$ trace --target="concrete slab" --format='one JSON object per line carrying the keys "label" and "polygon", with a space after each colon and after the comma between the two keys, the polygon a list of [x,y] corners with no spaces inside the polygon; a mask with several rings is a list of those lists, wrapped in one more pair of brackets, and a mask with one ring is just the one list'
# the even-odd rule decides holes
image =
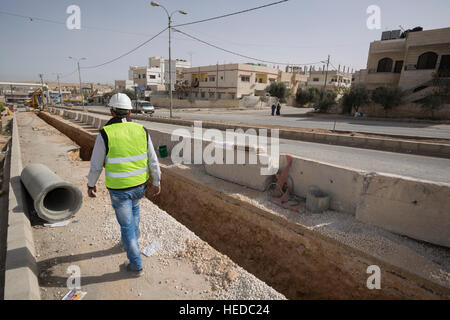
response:
{"label": "concrete slab", "polygon": [[24,189],[20,181],[20,176],[22,169],[22,164],[17,121],[14,117],[13,122],[10,170],[9,202],[8,215],[8,225],[6,263],[5,280],[4,300],[21,300],[40,299],[40,294],[37,276],[37,268],[35,256],[35,251],[30,222],[25,212],[23,203],[24,199]]}
{"label": "concrete slab", "polygon": [[450,247],[450,184],[434,183],[419,180],[407,179],[403,177],[383,175],[375,175],[365,181],[363,191],[356,212],[356,218],[361,221],[373,224],[388,230],[417,239],[443,246]]}

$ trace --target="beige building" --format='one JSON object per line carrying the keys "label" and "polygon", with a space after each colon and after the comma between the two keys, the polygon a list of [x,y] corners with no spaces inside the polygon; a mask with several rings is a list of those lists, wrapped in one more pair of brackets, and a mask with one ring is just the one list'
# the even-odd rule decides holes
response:
{"label": "beige building", "polygon": [[115,91],[119,92],[125,90],[134,90],[134,84],[132,80],[115,80]]}
{"label": "beige building", "polygon": [[347,71],[340,71],[340,67],[338,70],[328,70],[328,72],[325,70],[311,70],[308,75],[307,86],[310,87],[318,87],[322,88],[326,85],[326,89],[330,90],[334,89],[338,87],[350,87],[352,83],[352,75],[349,70]]}
{"label": "beige building", "polygon": [[355,71],[352,75],[352,84],[365,84],[366,77],[367,73],[367,69],[360,69],[362,70]]}
{"label": "beige building", "polygon": [[255,92],[261,92],[273,81],[277,81],[279,70],[262,65],[248,64],[237,64],[230,64],[214,65],[188,68],[183,70],[183,78],[184,76],[183,88],[187,93],[191,92],[194,98],[221,99],[238,99],[247,96],[255,95]]}
{"label": "beige building", "polygon": [[422,31],[421,28],[416,28],[411,31],[402,34],[398,31],[384,32],[380,41],[375,41],[370,44],[366,73],[364,82],[369,89],[373,89],[380,86],[388,86],[399,87],[405,90],[409,90],[416,91],[428,86],[434,73],[438,73],[442,75],[450,71],[450,28],[446,28]]}
{"label": "beige building", "polygon": [[[289,87],[292,97],[296,94],[298,87],[304,86],[308,85],[307,84],[308,79],[306,74],[302,70],[297,68],[287,67],[285,72],[283,71],[279,71],[277,81],[285,84],[288,89]],[[287,72],[290,71],[292,72]]]}
{"label": "beige building", "polygon": [[226,64],[205,66],[188,68],[183,69],[182,75],[184,80],[182,84],[179,83],[176,89],[178,91],[184,91],[186,96],[190,94],[195,98],[212,99],[239,99],[245,96],[254,96],[263,95],[267,86],[272,82],[283,82],[290,89],[292,94],[295,94],[298,86],[306,83],[307,79],[305,74],[298,72],[283,72],[278,69],[259,64],[244,64],[236,63],[234,64]]}

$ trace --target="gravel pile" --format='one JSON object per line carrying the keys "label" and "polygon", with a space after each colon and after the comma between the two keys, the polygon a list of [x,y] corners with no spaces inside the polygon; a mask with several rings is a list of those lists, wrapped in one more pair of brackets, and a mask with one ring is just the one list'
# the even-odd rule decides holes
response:
{"label": "gravel pile", "polygon": [[[141,249],[155,241],[159,242],[160,246],[155,255],[164,266],[168,258],[185,259],[191,263],[195,273],[203,275],[211,284],[211,297],[217,299],[286,299],[285,297],[266,284],[237,265],[225,255],[218,252],[171,216],[146,199],[142,199],[140,213],[141,218],[139,243]],[[105,220],[101,227],[101,231],[105,240],[111,240],[115,243],[120,243],[120,228],[109,204],[104,206]]]}

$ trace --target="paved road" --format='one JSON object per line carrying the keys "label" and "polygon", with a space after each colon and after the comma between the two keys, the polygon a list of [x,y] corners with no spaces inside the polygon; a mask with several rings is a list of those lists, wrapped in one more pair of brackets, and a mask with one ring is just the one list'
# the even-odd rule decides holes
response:
{"label": "paved road", "polygon": [[[283,107],[282,112],[282,116],[271,116],[269,109],[255,110],[219,110],[197,111],[198,109],[180,111],[174,109],[173,116],[189,119],[229,121],[232,122],[240,122],[252,124],[265,124],[308,128],[333,129],[334,123],[334,119],[305,116],[305,113],[313,109],[287,107]],[[397,135],[415,136],[437,138],[443,138],[450,139],[450,125],[446,124],[413,123],[405,122],[383,121],[352,119],[339,119],[336,123],[336,130]],[[165,116],[169,116],[168,109],[156,109],[156,115]],[[105,109],[105,107],[97,106],[90,106],[90,108]]]}
{"label": "paved road", "polygon": [[[450,183],[450,159],[437,158],[433,157],[403,154],[397,153],[347,147],[290,140],[280,139],[280,153],[289,153],[306,158],[336,165],[349,167],[366,171],[371,172],[387,173],[410,177],[432,181]],[[171,132],[178,128],[185,128],[192,131],[189,127],[146,121],[137,121],[146,127],[165,132]],[[95,115],[101,117],[108,118],[107,116]]]}

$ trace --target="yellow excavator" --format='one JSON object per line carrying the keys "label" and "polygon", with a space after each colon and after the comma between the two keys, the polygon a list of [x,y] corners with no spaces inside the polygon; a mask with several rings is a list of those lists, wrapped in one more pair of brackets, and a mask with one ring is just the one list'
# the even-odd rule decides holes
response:
{"label": "yellow excavator", "polygon": [[31,99],[29,99],[25,100],[26,105],[31,108],[41,108],[39,107],[43,106],[44,96],[44,92],[42,88],[39,88],[32,93],[32,95]]}

